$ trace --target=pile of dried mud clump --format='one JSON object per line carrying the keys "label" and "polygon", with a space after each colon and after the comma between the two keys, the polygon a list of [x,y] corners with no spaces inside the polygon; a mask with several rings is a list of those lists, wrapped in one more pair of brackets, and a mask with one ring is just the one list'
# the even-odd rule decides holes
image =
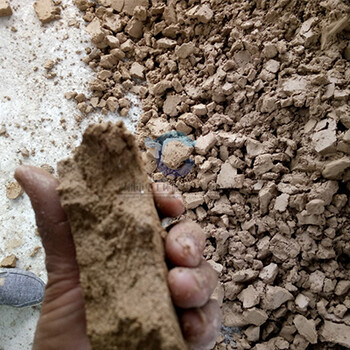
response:
{"label": "pile of dried mud clump", "polygon": [[[82,12],[94,47],[89,50],[85,62],[96,71],[96,79],[90,83],[92,95],[79,110],[102,108],[103,112],[126,111],[125,93],[133,92],[142,98],[144,112],[138,126],[138,135],[149,174],[157,181],[171,181],[184,193],[187,209],[186,216],[200,223],[207,235],[206,258],[220,274],[221,283],[215,295],[223,306],[224,327],[215,349],[337,349],[350,348],[350,219],[349,193],[350,189],[350,87],[349,4],[340,0],[286,0],[264,1],[219,0],[197,1],[99,0],[95,2],[76,0],[76,4]],[[146,137],[156,138],[172,129],[184,133],[197,142],[190,157],[194,162],[194,168],[186,177],[166,177],[157,170],[153,151],[143,144]],[[176,152],[166,152],[164,163],[178,165],[191,151],[180,146]],[[241,331],[233,334],[233,327],[239,327]]]}

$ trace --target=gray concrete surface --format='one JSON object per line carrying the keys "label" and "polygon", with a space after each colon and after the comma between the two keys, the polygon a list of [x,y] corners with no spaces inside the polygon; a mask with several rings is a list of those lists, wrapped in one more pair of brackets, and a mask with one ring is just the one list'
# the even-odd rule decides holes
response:
{"label": "gray concrete surface", "polygon": [[[89,123],[102,119],[114,121],[118,119],[124,120],[130,129],[134,130],[135,123],[140,112],[136,98],[133,98],[134,106],[127,118],[121,118],[116,115],[103,116],[96,113],[87,116],[79,127],[73,116],[79,113],[74,102],[66,100],[63,96],[66,91],[74,91],[88,93],[88,83],[94,74],[81,60],[85,54],[84,48],[90,45],[89,38],[84,29],[84,24],[77,9],[72,5],[72,0],[63,0],[62,19],[42,26],[35,14],[33,7],[34,1],[9,0],[14,13],[10,18],[0,18],[0,127],[5,126],[9,137],[0,136],[0,259],[12,253],[18,257],[17,267],[30,270],[46,281],[46,274],[44,266],[44,253],[42,248],[35,257],[29,257],[35,247],[41,245],[40,240],[35,234],[35,222],[28,198],[24,195],[14,201],[6,198],[6,185],[12,181],[15,168],[21,163],[39,166],[47,164],[56,169],[56,162],[70,155],[73,148],[78,144],[83,131]],[[26,350],[31,348],[36,324],[40,311],[39,307],[17,310],[0,306],[0,350]],[[49,58],[60,61],[52,70],[58,75],[53,79],[47,79],[44,64]],[[68,22],[72,19],[78,19],[81,28],[69,27]],[[20,151],[25,148],[31,153],[27,159]],[[65,119],[66,130],[60,119]]]}

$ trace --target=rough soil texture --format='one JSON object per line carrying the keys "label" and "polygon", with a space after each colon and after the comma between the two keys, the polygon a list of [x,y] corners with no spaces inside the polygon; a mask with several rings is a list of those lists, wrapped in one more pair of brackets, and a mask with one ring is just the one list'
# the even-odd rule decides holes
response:
{"label": "rough soil texture", "polygon": [[23,194],[23,190],[19,183],[17,182],[10,182],[6,187],[6,197],[9,199],[16,199],[22,195]]}
{"label": "rough soil texture", "polygon": [[4,0],[0,0],[0,17],[4,17],[11,16],[12,14],[12,10],[8,2],[9,1]]}
{"label": "rough soil texture", "polygon": [[60,18],[60,7],[56,6],[53,0],[37,0],[34,4],[34,9],[37,15],[39,20],[44,24]]}
{"label": "rough soil texture", "polygon": [[139,349],[182,350],[186,349],[167,285],[167,269],[165,264],[162,237],[163,230],[155,208],[149,181],[133,136],[128,132],[123,124],[120,122],[114,125],[109,123],[90,126],[84,134],[82,144],[75,151],[74,158],[60,162],[58,170],[61,182],[59,190],[64,209],[68,214],[76,247],[81,279],[86,305],[88,334],[93,350],[123,350]]}
{"label": "rough soil texture", "polygon": [[9,268],[15,268],[16,266],[17,259],[15,255],[13,254],[11,254],[11,255],[4,258],[0,263],[0,267]]}
{"label": "rough soil texture", "polygon": [[[95,3],[84,0],[75,0],[82,11],[93,46],[84,60],[97,73],[90,85],[92,96],[84,102],[84,107],[121,110],[120,103],[128,92],[137,93],[142,100],[144,111],[138,126],[138,140],[147,162],[147,171],[155,180],[172,182],[184,193],[187,209],[186,216],[200,223],[207,235],[206,258],[219,273],[221,283],[215,295],[223,306],[224,327],[215,349],[225,349],[349,349],[350,319],[350,202],[350,87],[349,2],[338,0],[263,0],[241,1],[211,0],[127,1],[99,0]],[[166,177],[155,167],[154,154],[143,144],[147,137],[156,138],[171,130],[181,131],[197,142],[191,155],[185,147],[173,145],[171,166],[179,166],[187,156],[195,162],[193,170],[185,177]],[[164,149],[165,161],[170,154]],[[234,334],[234,327],[242,330]]]}

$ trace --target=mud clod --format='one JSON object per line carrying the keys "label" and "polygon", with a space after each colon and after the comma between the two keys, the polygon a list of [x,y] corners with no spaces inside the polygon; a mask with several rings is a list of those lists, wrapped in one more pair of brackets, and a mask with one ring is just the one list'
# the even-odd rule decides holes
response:
{"label": "mud clod", "polygon": [[34,9],[39,19],[43,24],[48,23],[56,19],[60,18],[60,8],[57,6],[55,4],[52,0],[39,0],[34,3]]}
{"label": "mud clod", "polygon": [[12,10],[8,2],[9,1],[4,0],[0,0],[0,17],[4,17],[11,16],[12,14]]}
{"label": "mud clod", "polygon": [[10,255],[6,257],[1,261],[0,266],[6,268],[14,268],[16,267],[17,257],[13,254]]}
{"label": "mud clod", "polygon": [[10,182],[6,187],[6,195],[8,199],[16,199],[21,196],[24,192],[22,188],[18,182]]}
{"label": "mud clod", "polygon": [[76,150],[73,158],[59,163],[58,171],[61,182],[59,190],[63,206],[69,217],[76,247],[82,285],[85,298],[88,336],[93,350],[123,349],[127,350],[136,349],[182,350],[186,349],[167,285],[167,270],[164,260],[164,253],[162,237],[164,233],[154,204],[149,181],[133,136],[126,129],[122,123],[108,124],[91,125],[84,134],[82,144]]}

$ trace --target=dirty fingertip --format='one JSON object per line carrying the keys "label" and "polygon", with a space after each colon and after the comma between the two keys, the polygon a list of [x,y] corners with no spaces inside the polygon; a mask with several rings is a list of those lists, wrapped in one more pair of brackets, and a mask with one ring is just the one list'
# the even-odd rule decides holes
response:
{"label": "dirty fingertip", "polygon": [[217,284],[217,277],[216,273],[206,261],[203,261],[199,267],[195,268],[176,267],[171,269],[168,274],[168,284],[174,304],[180,308],[187,309],[201,307],[207,303]]}
{"label": "dirty fingertip", "polygon": [[218,304],[215,300],[211,300],[203,307],[194,309],[186,310],[180,315],[180,319],[184,336],[189,345],[191,350],[207,350],[212,349],[219,334],[221,327],[221,312]]}
{"label": "dirty fingertip", "polygon": [[23,181],[24,182],[27,175],[27,172],[29,167],[27,166],[21,165],[23,166],[20,166],[15,169],[14,178],[22,185]]}
{"label": "dirty fingertip", "polygon": [[34,193],[39,193],[49,191],[55,191],[59,183],[57,179],[49,173],[43,169],[28,165],[24,165],[17,168],[14,175],[15,178],[23,188],[26,193],[30,196]]}
{"label": "dirty fingertip", "polygon": [[165,242],[165,247],[167,256],[170,262],[176,266],[197,267],[201,263],[203,251],[205,246],[205,237],[200,226],[194,222],[189,220],[182,220],[171,228]]}
{"label": "dirty fingertip", "polygon": [[15,178],[22,187],[27,194],[28,194],[28,190],[30,193],[31,187],[32,177],[35,172],[37,168],[27,165],[23,165],[17,168],[16,169],[14,175]]}
{"label": "dirty fingertip", "polygon": [[174,217],[180,216],[185,210],[183,200],[181,194],[177,191],[175,187],[172,186],[167,183],[152,183],[153,193],[154,198],[156,206],[160,213],[165,216]]}

